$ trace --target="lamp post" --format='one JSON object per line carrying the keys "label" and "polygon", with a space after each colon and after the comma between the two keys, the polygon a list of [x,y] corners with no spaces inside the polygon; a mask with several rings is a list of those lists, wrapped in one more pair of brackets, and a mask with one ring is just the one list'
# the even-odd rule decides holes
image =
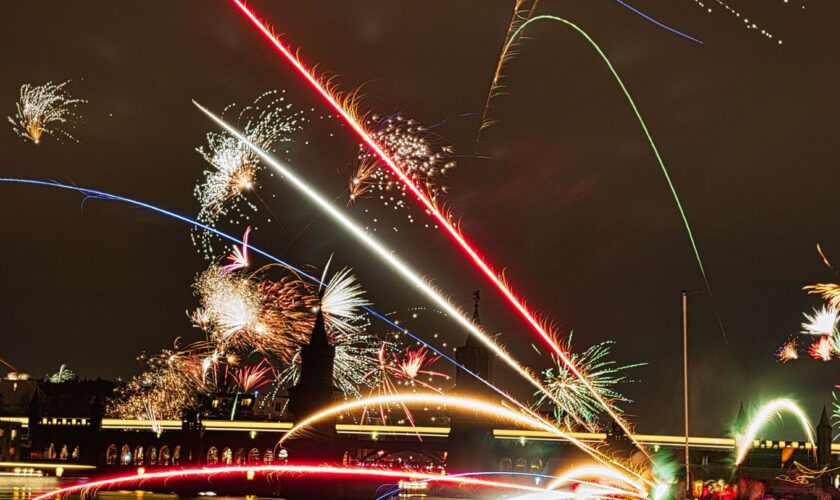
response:
{"label": "lamp post", "polygon": [[684,445],[685,451],[685,470],[686,492],[687,498],[691,498],[690,470],[689,453],[689,414],[688,369],[688,348],[687,325],[688,295],[698,290],[682,290],[682,309],[683,331],[683,365],[684,387],[684,419],[685,441]]}

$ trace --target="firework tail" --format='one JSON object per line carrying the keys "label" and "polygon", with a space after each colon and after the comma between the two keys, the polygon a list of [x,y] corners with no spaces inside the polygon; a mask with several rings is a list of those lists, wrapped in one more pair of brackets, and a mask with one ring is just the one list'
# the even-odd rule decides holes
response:
{"label": "firework tail", "polygon": [[[573,23],[561,17],[550,15],[540,15],[527,20],[519,26],[511,38],[510,43],[514,43],[524,30],[534,22],[546,20],[561,23],[573,29],[589,43],[602,59],[619,86],[634,114],[649,144],[669,188],[686,232],[696,263],[703,279],[706,290],[710,297],[714,301],[710,285],[693,232],[679,196],[666,165],[638,108],[630,93],[609,59],[600,47],[584,30]],[[725,330],[719,315],[716,311],[718,323],[725,341],[727,340]]]}
{"label": "firework tail", "polygon": [[[558,356],[574,375],[579,378],[597,401],[603,406],[605,411],[629,436],[633,435],[629,426],[610,406],[553,340],[541,323],[516,295],[500,276],[494,271],[439,209],[380,146],[374,141],[355,116],[327,89],[256,15],[240,0],[231,0],[239,9],[264,36],[334,110],[360,138],[400,180],[483,273],[504,296],[534,330]],[[452,315],[469,330],[477,330],[473,324],[461,314]],[[517,371],[543,391],[542,386],[528,373],[520,367]],[[485,339],[494,351],[504,359],[511,359],[489,339]],[[525,26],[540,16],[525,22],[517,29],[509,43],[512,43]],[[350,223],[348,229],[367,239],[365,233]],[[704,278],[705,274],[689,229],[689,235]],[[639,449],[650,459],[649,453],[639,442],[631,438]],[[383,249],[383,257],[390,261],[394,260],[392,255]],[[418,278],[417,285],[432,290]],[[449,303],[443,300],[444,309],[450,309]],[[332,207],[325,203],[329,210],[340,216]],[[664,169],[669,185],[671,180]],[[682,214],[682,209],[677,198],[679,209]],[[244,139],[239,133],[239,138],[245,143]],[[413,281],[415,277],[405,276]],[[266,154],[262,159],[271,158]],[[657,157],[659,152],[654,147]]]}
{"label": "firework tail", "polygon": [[[143,484],[156,480],[166,483],[173,480],[195,478],[215,478],[230,475],[244,475],[254,473],[277,475],[281,474],[313,476],[342,476],[356,478],[389,478],[483,487],[543,493],[548,490],[531,486],[466,477],[450,477],[445,475],[416,472],[366,468],[342,467],[319,465],[276,465],[246,466],[204,467],[205,466],[140,474],[135,473],[113,477],[95,481],[89,481],[50,491],[35,497],[31,500],[46,500],[64,496],[118,487],[125,488],[130,485]],[[557,492],[560,496],[555,498],[575,498],[575,494],[570,492]]]}

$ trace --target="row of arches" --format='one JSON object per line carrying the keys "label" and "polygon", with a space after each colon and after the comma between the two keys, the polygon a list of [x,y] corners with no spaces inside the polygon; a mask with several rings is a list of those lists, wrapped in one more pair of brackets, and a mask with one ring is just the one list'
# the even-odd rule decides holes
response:
{"label": "row of arches", "polygon": [[543,460],[538,457],[532,459],[529,463],[526,457],[518,457],[515,461],[508,457],[501,457],[499,464],[499,470],[506,472],[514,471],[517,472],[522,472],[539,473],[543,472],[544,464]]}
{"label": "row of arches", "polygon": [[279,462],[285,462],[288,458],[288,450],[282,449],[275,455],[274,450],[267,448],[262,454],[258,448],[251,448],[248,452],[243,448],[238,448],[235,452],[229,447],[224,447],[220,453],[217,447],[211,445],[206,454],[206,459],[205,463],[208,465],[214,465],[218,464],[227,465],[263,464],[268,465],[275,463],[275,460]]}
{"label": "row of arches", "polygon": [[54,442],[50,442],[44,449],[43,458],[49,460],[67,460],[78,461],[80,457],[80,447],[77,445],[73,447],[71,452],[67,444],[62,444],[60,449],[57,450]]}
{"label": "row of arches", "polygon": [[163,445],[159,449],[153,445],[149,446],[146,450],[142,445],[138,445],[132,450],[128,444],[124,444],[118,451],[116,444],[110,444],[106,451],[106,465],[142,465],[146,464],[151,465],[176,465],[180,464],[181,446],[177,445],[170,449],[169,445]]}

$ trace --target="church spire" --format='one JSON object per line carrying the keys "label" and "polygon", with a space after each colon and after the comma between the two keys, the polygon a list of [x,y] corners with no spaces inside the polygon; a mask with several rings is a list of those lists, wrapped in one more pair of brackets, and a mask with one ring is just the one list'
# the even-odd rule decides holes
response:
{"label": "church spire", "polygon": [[[474,310],[473,311],[472,321],[478,326],[481,324],[479,312],[480,290],[474,290],[473,293]],[[465,346],[476,347],[484,347],[477,339],[474,335],[468,334],[466,339]]]}

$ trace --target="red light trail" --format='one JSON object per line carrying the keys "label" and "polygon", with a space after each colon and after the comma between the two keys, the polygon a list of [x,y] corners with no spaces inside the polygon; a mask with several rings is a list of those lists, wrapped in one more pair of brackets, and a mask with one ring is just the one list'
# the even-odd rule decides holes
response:
{"label": "red light trail", "polygon": [[403,170],[372,138],[357,119],[339,101],[264,23],[244,4],[243,0],[231,0],[261,33],[359,137],[399,179],[446,231],[449,235],[514,308],[531,327],[546,343],[563,363],[584,385],[594,398],[645,454],[650,457],[641,445],[632,438],[633,433],[627,424],[612,408],[571,361],[568,356],[553,340],[550,335],[535,316],[514,293],[511,289],[477,252],[459,231],[418,186],[416,186]]}
{"label": "red light trail", "polygon": [[[330,476],[350,476],[358,478],[388,478],[418,481],[430,481],[442,483],[545,493],[545,489],[525,485],[487,480],[478,478],[449,476],[445,475],[381,469],[323,466],[307,465],[264,465],[262,466],[240,466],[198,467],[139,474],[123,475],[74,485],[50,491],[35,497],[31,500],[43,500],[52,499],[57,496],[115,487],[157,480],[165,481],[185,478],[241,474],[245,477],[250,473],[319,475]],[[559,492],[550,492],[558,498],[573,498],[575,493]]]}

